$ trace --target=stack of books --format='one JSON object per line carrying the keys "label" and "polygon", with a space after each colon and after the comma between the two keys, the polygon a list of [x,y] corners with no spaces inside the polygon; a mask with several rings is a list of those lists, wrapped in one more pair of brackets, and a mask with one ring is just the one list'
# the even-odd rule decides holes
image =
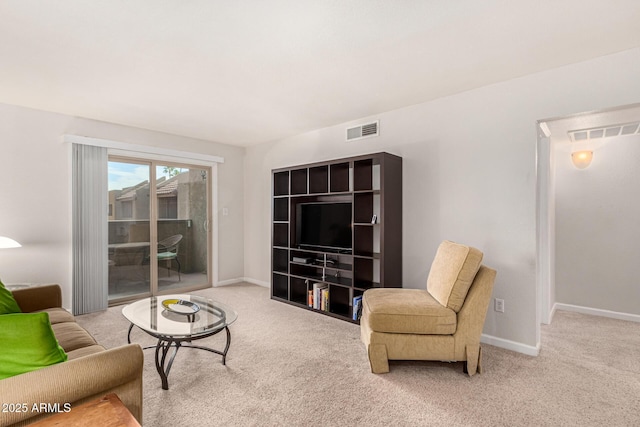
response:
{"label": "stack of books", "polygon": [[324,283],[313,283],[313,289],[308,291],[308,306],[317,310],[325,311],[329,311],[329,291],[328,284]]}

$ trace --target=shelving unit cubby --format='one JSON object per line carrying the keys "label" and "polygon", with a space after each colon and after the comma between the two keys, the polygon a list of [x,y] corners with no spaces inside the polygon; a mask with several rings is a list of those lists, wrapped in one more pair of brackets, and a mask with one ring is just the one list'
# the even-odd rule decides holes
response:
{"label": "shelving unit cubby", "polygon": [[[271,295],[273,299],[335,317],[353,322],[353,298],[373,287],[400,287],[402,283],[402,158],[388,153],[376,153],[367,155],[272,170],[272,272]],[[300,203],[347,202],[352,205],[352,249],[337,251],[327,249],[299,247],[296,232],[296,213]],[[326,285],[328,289],[328,308],[323,311],[309,306],[309,292],[313,290],[314,284]]]}

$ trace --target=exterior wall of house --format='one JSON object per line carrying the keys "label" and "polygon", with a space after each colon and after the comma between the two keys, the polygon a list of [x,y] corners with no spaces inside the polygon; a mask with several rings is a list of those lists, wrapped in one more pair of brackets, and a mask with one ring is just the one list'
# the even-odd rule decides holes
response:
{"label": "exterior wall of house", "polygon": [[244,266],[243,230],[244,226],[243,185],[244,148],[236,147],[140,129],[3,104],[0,104],[0,142],[3,164],[0,171],[0,235],[10,236],[23,244],[22,248],[0,251],[0,278],[6,283],[59,283],[63,289],[64,307],[71,308],[71,151],[70,146],[62,141],[62,135],[71,134],[219,156],[226,161],[217,167],[218,195],[218,210],[227,207],[229,216],[218,215],[218,279],[222,281],[242,277]]}
{"label": "exterior wall of house", "polygon": [[[276,168],[385,150],[403,157],[403,286],[407,288],[424,288],[431,261],[440,242],[447,239],[472,245],[485,252],[484,262],[498,271],[493,296],[505,300],[505,313],[497,313],[490,307],[483,332],[492,343],[532,354],[537,354],[538,338],[536,271],[536,120],[636,103],[640,98],[640,48],[495,84],[433,101],[322,129],[248,149],[245,165],[245,275],[269,283],[270,271],[270,170]],[[380,137],[345,143],[346,127],[380,119]]]}

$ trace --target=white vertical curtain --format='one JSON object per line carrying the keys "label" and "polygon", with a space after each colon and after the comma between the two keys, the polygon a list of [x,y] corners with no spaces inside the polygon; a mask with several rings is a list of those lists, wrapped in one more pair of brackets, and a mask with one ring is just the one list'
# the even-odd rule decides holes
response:
{"label": "white vertical curtain", "polygon": [[106,309],[108,305],[108,173],[108,159],[107,148],[80,144],[72,144],[72,196],[73,224],[72,228],[73,254],[73,314],[77,315]]}

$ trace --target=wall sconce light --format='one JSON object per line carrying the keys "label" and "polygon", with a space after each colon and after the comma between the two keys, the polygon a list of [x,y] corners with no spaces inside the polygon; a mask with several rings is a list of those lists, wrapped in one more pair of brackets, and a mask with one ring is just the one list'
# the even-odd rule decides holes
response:
{"label": "wall sconce light", "polygon": [[575,167],[580,168],[578,169],[583,169],[589,166],[592,160],[593,156],[593,151],[588,151],[578,151],[571,154],[572,161]]}

